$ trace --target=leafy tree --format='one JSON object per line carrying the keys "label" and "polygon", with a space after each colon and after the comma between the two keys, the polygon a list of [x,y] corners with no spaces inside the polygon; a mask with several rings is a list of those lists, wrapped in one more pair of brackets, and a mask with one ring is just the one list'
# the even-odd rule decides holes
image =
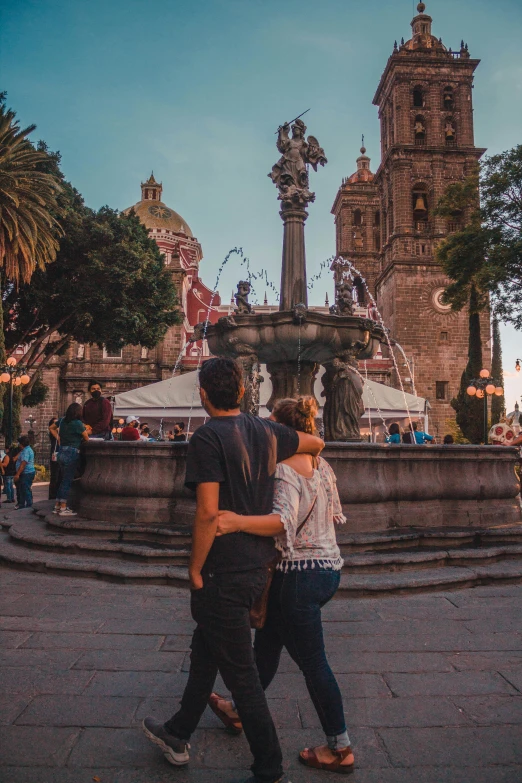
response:
{"label": "leafy tree", "polygon": [[439,203],[436,213],[449,218],[461,215],[466,219],[463,229],[449,236],[437,248],[437,257],[452,281],[446,290],[446,299],[458,311],[468,303],[472,285],[479,294],[479,307],[486,307],[490,294],[496,315],[500,320],[513,323],[517,329],[522,328],[522,299],[520,295],[522,284],[522,144],[509,151],[487,158],[476,173],[464,181],[450,186]]}
{"label": "leafy tree", "polygon": [[[20,283],[28,283],[35,269],[44,267],[55,259],[61,230],[55,214],[59,211],[57,197],[60,189],[59,180],[53,172],[40,170],[38,166],[45,161],[45,153],[34,148],[28,137],[35,128],[34,124],[22,130],[14,112],[5,106],[6,93],[0,93],[0,267],[4,284],[7,279],[14,290]],[[0,338],[0,365],[6,364],[4,334]],[[0,395],[0,423],[3,417],[5,389]],[[0,324],[3,319],[2,306],[3,292],[0,288]]]}
{"label": "leafy tree", "polygon": [[[499,325],[496,315],[493,319],[493,326],[492,335],[493,339],[492,352],[492,360],[491,375],[493,379],[503,385],[503,378],[502,355],[501,343]],[[505,399],[504,395],[501,396],[493,395],[491,403],[491,425],[498,423],[505,409]]]}
{"label": "leafy tree", "polygon": [[450,402],[456,413],[456,421],[463,435],[469,442],[478,444],[483,441],[484,421],[484,404],[483,400],[467,394],[467,389],[472,379],[478,378],[482,367],[482,352],[479,303],[479,298],[476,290],[473,285],[470,294],[468,363],[462,375],[460,387],[457,397]]}
{"label": "leafy tree", "polygon": [[[8,286],[5,299],[8,316],[5,323],[6,345],[9,350],[20,344],[31,344],[24,360],[29,369],[42,370],[54,356],[63,354],[72,340],[117,349],[128,343],[154,347],[172,325],[179,322],[175,287],[159,249],[135,214],[121,214],[105,206],[97,212],[86,207],[79,193],[64,180],[59,169],[60,156],[46,151],[45,168],[61,178],[62,191],[60,197],[61,224],[64,232],[55,262],[47,268],[36,271],[30,283],[17,288]],[[32,392],[38,376],[34,373],[31,381],[24,389],[24,395]]]}

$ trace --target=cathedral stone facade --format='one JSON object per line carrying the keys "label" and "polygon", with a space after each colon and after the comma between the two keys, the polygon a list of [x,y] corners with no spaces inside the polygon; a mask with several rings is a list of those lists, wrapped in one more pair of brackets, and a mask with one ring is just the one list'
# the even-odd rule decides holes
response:
{"label": "cathedral stone facade", "polygon": [[[448,281],[435,257],[435,248],[449,233],[458,229],[466,215],[455,215],[450,221],[434,215],[434,209],[447,186],[470,175],[485,151],[474,145],[472,95],[473,77],[480,60],[472,59],[464,42],[458,51],[448,49],[431,33],[432,21],[421,1],[412,23],[412,39],[395,46],[383,73],[373,101],[378,108],[381,131],[381,162],[375,174],[371,172],[369,159],[362,147],[355,174],[343,180],[332,210],[336,221],[337,253],[353,262],[367,281],[393,341],[401,345],[410,363],[411,371],[404,368],[404,360],[396,348],[396,354],[406,390],[427,398],[430,404],[430,423],[436,435],[444,436],[448,421],[456,415],[449,402],[457,393],[468,354],[468,312],[453,313],[441,298]],[[484,315],[482,325],[483,345],[489,345],[489,317]],[[363,287],[359,285],[360,297],[366,296]],[[398,378],[394,374],[392,384],[398,386]],[[489,368],[489,361],[484,349],[484,361]]]}

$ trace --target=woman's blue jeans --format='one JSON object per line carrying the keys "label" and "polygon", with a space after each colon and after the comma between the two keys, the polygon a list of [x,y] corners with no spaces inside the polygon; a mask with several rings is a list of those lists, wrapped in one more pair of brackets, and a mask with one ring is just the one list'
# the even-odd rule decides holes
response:
{"label": "woman's blue jeans", "polygon": [[19,482],[19,504],[20,508],[28,508],[32,507],[33,501],[32,489],[31,489],[35,476],[35,472],[29,473],[24,472],[20,475]]}
{"label": "woman's blue jeans", "polygon": [[254,647],[256,662],[262,686],[265,690],[273,679],[277,671],[282,650],[284,646],[304,675],[308,690],[331,749],[348,745],[342,698],[338,684],[326,657],[321,616],[321,608],[333,597],[339,586],[340,571],[316,568],[311,569],[308,562],[308,569],[283,572],[276,571],[272,584],[269,597],[266,623],[263,629],[256,631]]}
{"label": "woman's blue jeans", "polygon": [[14,476],[4,476],[3,478],[6,496],[6,500],[9,502],[13,502],[15,499],[15,493]]}
{"label": "woman's blue jeans", "polygon": [[61,481],[57,491],[56,498],[57,502],[67,502],[71,488],[80,460],[80,449],[69,446],[61,446],[57,456],[58,462],[61,468]]}

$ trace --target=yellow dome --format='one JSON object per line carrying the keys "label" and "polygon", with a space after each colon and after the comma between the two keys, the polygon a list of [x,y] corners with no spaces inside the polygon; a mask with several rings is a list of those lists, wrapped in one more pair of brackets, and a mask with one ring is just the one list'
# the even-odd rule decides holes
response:
{"label": "yellow dome", "polygon": [[193,236],[191,229],[183,218],[176,212],[162,202],[163,201],[146,199],[123,211],[127,214],[132,208],[147,229],[160,229],[169,230],[175,233],[180,233],[192,238]]}

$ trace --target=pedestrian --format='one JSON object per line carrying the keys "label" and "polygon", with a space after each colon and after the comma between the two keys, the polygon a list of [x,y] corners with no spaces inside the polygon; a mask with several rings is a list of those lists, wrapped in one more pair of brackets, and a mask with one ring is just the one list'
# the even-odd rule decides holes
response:
{"label": "pedestrian", "polygon": [[137,441],[141,440],[139,429],[139,418],[134,415],[129,415],[126,419],[126,426],[122,429],[120,437],[122,441]]}
{"label": "pedestrian", "polygon": [[57,435],[55,433],[58,417],[53,417],[48,424],[48,430],[50,445],[50,477],[48,497],[50,499],[56,499],[56,492],[60,482],[58,457],[59,441]]}
{"label": "pedestrian", "polygon": [[185,481],[187,488],[196,490],[196,507],[189,572],[191,588],[191,612],[197,625],[192,638],[190,672],[179,710],[166,724],[151,717],[144,718],[143,727],[147,737],[160,747],[171,764],[182,765],[189,762],[188,743],[208,703],[219,671],[240,712],[244,731],[254,758],[250,783],[274,783],[282,778],[282,752],[255,664],[251,639],[250,610],[262,596],[268,577],[268,567],[276,554],[273,538],[237,533],[215,539],[219,508],[240,513],[269,514],[272,508],[276,463],[288,458],[298,451],[318,454],[325,444],[318,438],[240,411],[239,405],[244,393],[241,367],[231,359],[213,358],[203,362],[199,375],[201,404],[211,419],[196,430],[189,443]]}
{"label": "pedestrian", "polygon": [[54,434],[59,437],[60,448],[58,454],[58,460],[61,470],[61,480],[57,491],[56,502],[53,513],[63,516],[75,516],[76,512],[69,508],[67,503],[72,485],[76,472],[80,465],[80,447],[82,442],[90,439],[85,425],[82,421],[82,406],[78,403],[72,403],[67,409],[65,416],[53,427]]}
{"label": "pedestrian", "polygon": [[[281,554],[269,593],[266,621],[263,628],[256,631],[254,646],[256,663],[262,687],[266,690],[276,675],[282,651],[284,647],[303,673],[310,697],[315,707],[326,738],[326,744],[313,748],[306,748],[299,753],[299,761],[305,766],[347,774],[353,770],[354,760],[346,727],[341,691],[326,657],[321,616],[321,610],[334,596],[339,586],[343,560],[337,543],[335,525],[346,522],[338,494],[335,474],[326,461],[307,454],[297,454],[276,466],[273,512],[266,516],[242,516],[228,511],[219,515],[218,535],[238,532],[275,537],[276,545]],[[275,404],[272,415],[276,421],[303,432],[314,433],[317,404],[313,397],[280,400]],[[232,719],[236,730],[240,728],[240,716],[234,710],[235,704],[214,693],[209,704],[227,726]]]}
{"label": "pedestrian", "polygon": [[[4,472],[3,479],[7,503],[15,503],[15,490],[14,477],[16,473],[16,460],[21,450],[21,447],[14,444],[9,448],[8,448],[2,461],[2,467]],[[16,499],[19,505],[20,500],[18,485],[16,487]]]}
{"label": "pedestrian", "polygon": [[184,422],[180,421],[175,424],[174,429],[174,439],[173,437],[174,442],[183,442],[187,440],[187,437],[185,431],[185,426]]}
{"label": "pedestrian", "polygon": [[17,511],[25,508],[31,508],[33,503],[32,486],[36,472],[34,464],[34,452],[30,445],[29,437],[23,434],[18,441],[21,447],[16,459],[16,472],[14,476],[14,483],[18,484],[19,494],[19,501],[15,508]]}
{"label": "pedestrian", "polygon": [[401,438],[400,428],[398,423],[395,422],[390,425],[389,429],[389,433],[386,439],[386,443],[400,444]]}
{"label": "pedestrian", "polygon": [[445,434],[443,441],[443,445],[453,445],[454,443],[454,438],[451,434],[447,434],[446,436]]}
{"label": "pedestrian", "polygon": [[89,391],[91,395],[91,399],[84,404],[82,417],[84,424],[91,427],[90,438],[97,439],[112,440],[112,407],[110,401],[106,398],[102,396],[102,384],[96,381],[91,381],[89,385]]}
{"label": "pedestrian", "polygon": [[411,422],[411,428],[413,429],[413,433],[410,428],[409,430],[405,431],[402,438],[403,442],[407,444],[422,445],[426,445],[426,443],[434,441],[434,437],[426,433],[418,428],[418,422]]}

